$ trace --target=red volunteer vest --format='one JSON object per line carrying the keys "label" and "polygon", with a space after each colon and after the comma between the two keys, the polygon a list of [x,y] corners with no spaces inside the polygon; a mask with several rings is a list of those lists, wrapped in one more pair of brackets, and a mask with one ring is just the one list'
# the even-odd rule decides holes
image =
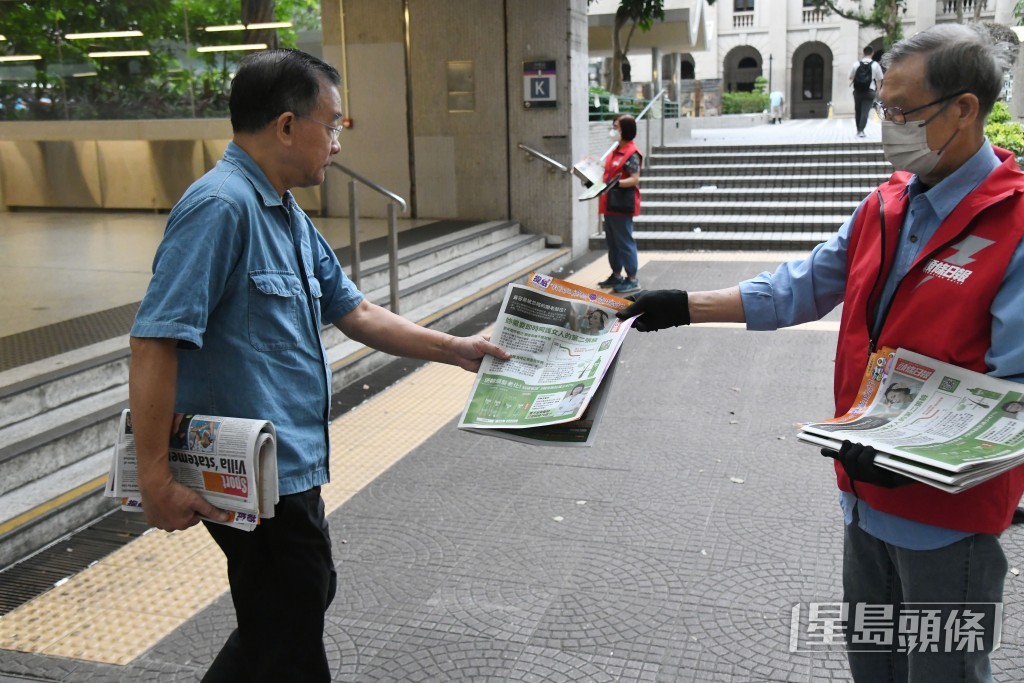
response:
{"label": "red volunteer vest", "polygon": [[[991,303],[1001,286],[1006,269],[1024,233],[1024,178],[1012,154],[996,147],[996,155],[1004,162],[976,189],[965,197],[944,221],[896,289],[875,346],[901,347],[984,374],[987,370],[984,356],[991,344]],[[869,327],[891,265],[909,202],[904,193],[911,174],[898,172],[867,198],[851,233],[848,255],[848,279],[836,356],[835,385],[836,414],[843,414],[853,403],[869,356]],[[1019,467],[961,493],[949,494],[921,483],[890,489],[857,482],[857,495],[875,509],[924,523],[973,533],[1000,533],[1007,528],[1024,491],[1024,467]],[[850,481],[839,465],[835,466],[839,488],[851,492]]]}
{"label": "red volunteer vest", "polygon": [[[605,183],[609,182],[615,175],[624,172],[623,167],[633,153],[639,154],[642,163],[642,156],[632,140],[618,145],[606,158],[603,179]],[[639,216],[641,203],[640,188],[636,186],[634,210],[632,216]],[[602,194],[599,198],[599,213],[608,213],[615,215],[629,215],[606,211],[606,195]]]}

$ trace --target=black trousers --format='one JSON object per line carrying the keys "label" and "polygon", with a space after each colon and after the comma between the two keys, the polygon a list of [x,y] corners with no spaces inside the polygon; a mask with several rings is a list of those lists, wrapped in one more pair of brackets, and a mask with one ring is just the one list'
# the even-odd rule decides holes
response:
{"label": "black trousers", "polygon": [[278,683],[293,682],[311,683],[331,681],[323,640],[324,615],[336,592],[337,580],[320,487],[308,491],[281,497],[272,519],[263,520],[254,531],[246,532],[211,523],[205,523],[210,533],[227,557],[231,596],[236,611],[237,625],[203,679],[203,683]]}
{"label": "black trousers", "polygon": [[854,90],[853,92],[855,103],[855,120],[858,132],[864,132],[867,123],[869,114],[875,98],[875,90],[861,91]]}

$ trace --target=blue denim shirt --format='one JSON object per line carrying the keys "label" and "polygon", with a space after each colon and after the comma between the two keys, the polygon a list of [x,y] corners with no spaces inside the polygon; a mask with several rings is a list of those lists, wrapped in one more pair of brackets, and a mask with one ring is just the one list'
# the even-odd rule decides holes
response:
{"label": "blue denim shirt", "polygon": [[153,276],[130,333],[135,337],[179,339],[176,411],[272,420],[277,431],[280,493],[286,495],[307,490],[329,481],[327,428],[331,393],[331,374],[319,333],[323,320],[334,322],[354,309],[364,297],[344,274],[333,251],[289,193],[279,196],[255,161],[237,145],[230,143],[221,161],[188,189],[169,215],[165,234],[154,259]]}
{"label": "blue denim shirt", "polygon": [[[740,284],[748,330],[771,330],[821,318],[843,300],[846,282],[847,246],[856,215],[856,211],[832,238],[815,248],[807,258],[783,264],[773,273],[763,273]],[[883,299],[891,298],[900,279],[904,277],[918,254],[955,207],[1001,164],[986,141],[975,155],[937,185],[926,191],[915,176],[907,188],[910,204],[901,232],[895,261],[883,291]],[[1020,313],[1024,308],[1024,247],[1019,244],[1006,271],[1002,287],[990,307],[994,317],[990,348],[985,355],[990,375],[1024,383],[1024,317]],[[914,550],[936,549],[953,543],[971,534],[921,523],[875,510],[851,494],[841,492],[840,499],[846,523],[851,523],[853,506],[857,507],[860,527],[868,533],[890,544]]]}

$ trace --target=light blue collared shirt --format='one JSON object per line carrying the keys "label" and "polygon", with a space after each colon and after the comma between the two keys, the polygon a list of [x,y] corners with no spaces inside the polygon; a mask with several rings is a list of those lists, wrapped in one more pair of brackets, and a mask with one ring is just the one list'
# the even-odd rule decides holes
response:
{"label": "light blue collared shirt", "polygon": [[255,161],[232,141],[217,165],[189,188],[172,211],[154,261],[154,274],[130,332],[133,337],[179,339],[176,411],[271,420],[276,427],[280,494],[285,495],[304,491],[329,481],[327,424],[331,397],[330,368],[319,336],[322,320],[334,322],[355,308],[364,297],[343,273],[335,254],[288,192],[280,196]]}
{"label": "light blue collared shirt", "polygon": [[[747,326],[751,330],[772,330],[819,319],[843,301],[846,285],[847,250],[851,231],[863,203],[831,239],[815,248],[808,257],[783,264],[773,273],[765,272],[740,284]],[[906,191],[910,203],[902,229],[893,266],[884,287],[879,311],[884,311],[897,286],[921,251],[956,206],[1001,164],[987,140],[968,161],[934,187],[927,190],[914,175]],[[985,355],[990,375],[1024,383],[1024,280],[1024,247],[1018,245],[1007,270],[1003,283],[992,304],[993,323],[990,348]],[[853,505],[857,506],[860,527],[868,533],[890,544],[914,550],[928,550],[946,546],[971,534],[921,523],[875,510],[849,493],[841,492],[840,501],[847,525],[852,522]]]}

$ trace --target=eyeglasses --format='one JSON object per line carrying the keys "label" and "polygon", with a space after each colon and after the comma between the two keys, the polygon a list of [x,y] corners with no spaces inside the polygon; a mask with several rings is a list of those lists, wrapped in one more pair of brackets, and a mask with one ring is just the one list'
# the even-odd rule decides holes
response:
{"label": "eyeglasses", "polygon": [[[898,125],[905,125],[907,122],[907,116],[941,103],[946,103],[955,98],[970,91],[965,89],[952,94],[937,99],[927,104],[905,111],[898,107],[886,107],[882,101],[876,101],[875,106],[879,116],[882,120],[886,120]],[[921,122],[921,126],[926,125],[944,110],[945,105],[931,117]]]}
{"label": "eyeglasses", "polygon": [[338,141],[342,131],[342,127],[335,127],[308,116],[300,115],[295,115],[299,118],[303,118],[317,123],[327,129],[331,132],[332,141]]}

